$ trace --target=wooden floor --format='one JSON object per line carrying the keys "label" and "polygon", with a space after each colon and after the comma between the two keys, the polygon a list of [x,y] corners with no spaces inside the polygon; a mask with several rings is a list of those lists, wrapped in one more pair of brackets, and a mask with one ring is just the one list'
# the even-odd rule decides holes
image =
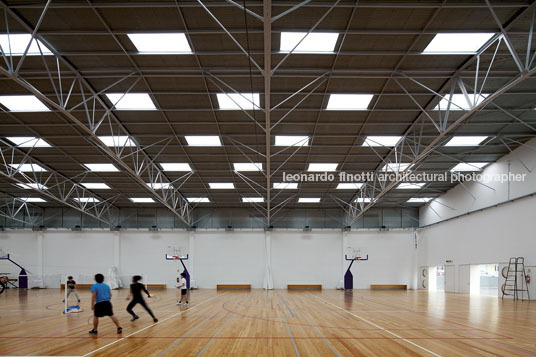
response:
{"label": "wooden floor", "polygon": [[0,296],[0,356],[20,355],[33,356],[56,355],[83,356],[263,356],[430,356],[536,356],[536,303],[505,301],[492,297],[471,297],[459,294],[429,293],[421,291],[292,291],[273,290],[231,291],[200,290],[191,292],[191,304],[188,308],[175,306],[175,290],[155,291],[155,298],[147,300],[161,322],[154,324],[147,314],[138,307],[139,320],[132,322],[125,310],[127,291],[114,292],[114,310],[123,327],[123,334],[118,336],[110,319],[102,319],[98,337],[88,335],[91,316],[89,292],[81,292],[83,313],[59,316],[63,307],[61,291],[55,289],[25,291],[9,290]]}

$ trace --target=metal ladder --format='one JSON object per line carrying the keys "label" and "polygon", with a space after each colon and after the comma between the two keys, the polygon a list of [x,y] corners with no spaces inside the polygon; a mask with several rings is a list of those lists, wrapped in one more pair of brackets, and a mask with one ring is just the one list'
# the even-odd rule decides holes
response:
{"label": "metal ladder", "polygon": [[[526,274],[524,262],[524,257],[513,257],[509,259],[506,277],[503,273],[503,275],[505,278],[505,283],[501,286],[502,294],[502,298],[503,300],[505,295],[513,295],[514,300],[519,300],[519,292],[521,292],[521,299],[524,300],[524,292],[528,293],[527,294],[527,299],[530,300],[530,296],[527,283],[526,285]],[[520,288],[518,282],[519,278],[519,274],[521,274],[521,286]]]}

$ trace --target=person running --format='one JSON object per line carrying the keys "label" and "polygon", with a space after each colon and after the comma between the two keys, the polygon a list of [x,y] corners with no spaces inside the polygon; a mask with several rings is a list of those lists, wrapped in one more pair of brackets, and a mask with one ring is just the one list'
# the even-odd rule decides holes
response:
{"label": "person running", "polygon": [[132,315],[132,322],[140,317],[134,313],[133,309],[135,305],[140,304],[150,315],[153,319],[154,324],[159,320],[156,318],[151,310],[147,305],[142,295],[142,291],[146,293],[148,298],[152,298],[151,297],[144,284],[141,284],[140,281],[142,277],[138,275],[132,277],[132,283],[130,286],[130,292],[126,300],[132,299],[128,305],[126,309],[128,313]]}
{"label": "person running", "polygon": [[0,294],[2,294],[7,286],[8,281],[8,277],[7,276],[4,276],[0,277]]}
{"label": "person running", "polygon": [[[78,303],[80,303],[80,298],[76,291],[76,281],[74,281],[72,276],[68,276],[67,284],[67,294],[66,298],[68,299],[71,294],[75,294],[74,295],[77,299]],[[62,301],[65,302],[65,299]]]}
{"label": "person running", "polygon": [[91,305],[94,312],[93,325],[93,329],[88,333],[94,335],[98,334],[97,330],[99,322],[99,317],[109,316],[117,327],[117,332],[118,334],[122,333],[122,328],[119,323],[118,319],[114,316],[111,301],[111,290],[109,286],[103,283],[104,281],[104,276],[100,273],[95,275],[95,279],[96,283],[91,288],[92,296],[92,300]]}
{"label": "person running", "polygon": [[181,296],[179,300],[177,301],[177,305],[181,305],[184,300],[185,302],[185,306],[189,305],[188,298],[188,292],[187,285],[184,272],[183,274],[182,272],[179,279],[177,279],[178,281],[177,288],[181,290]]}

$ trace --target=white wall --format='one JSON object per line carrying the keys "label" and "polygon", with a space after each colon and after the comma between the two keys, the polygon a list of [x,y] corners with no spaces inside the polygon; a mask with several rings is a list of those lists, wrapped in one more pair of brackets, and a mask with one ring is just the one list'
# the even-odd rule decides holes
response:
{"label": "white wall", "polygon": [[532,147],[520,147],[500,159],[495,163],[489,165],[483,170],[482,174],[508,174],[525,175],[523,181],[504,182],[494,181],[483,184],[473,182],[467,182],[462,185],[458,185],[421,208],[419,213],[420,225],[424,226],[435,223],[470,212],[495,205],[516,198],[536,193],[536,138],[526,143]]}

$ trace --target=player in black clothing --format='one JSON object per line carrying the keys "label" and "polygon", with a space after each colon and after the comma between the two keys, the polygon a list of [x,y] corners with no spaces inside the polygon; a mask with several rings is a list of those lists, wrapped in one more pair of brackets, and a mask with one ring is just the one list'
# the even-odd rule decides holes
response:
{"label": "player in black clothing", "polygon": [[129,304],[126,309],[128,313],[132,315],[132,322],[140,317],[133,312],[133,308],[137,303],[141,304],[150,315],[155,323],[159,321],[158,320],[148,306],[142,296],[142,291],[146,293],[148,298],[152,297],[151,296],[143,284],[138,282],[143,278],[138,275],[132,277],[132,283],[130,286],[130,292],[127,298],[128,301],[132,296],[132,300]]}
{"label": "player in black clothing", "polygon": [[3,293],[3,292],[6,287],[8,280],[7,276],[4,276],[0,277],[0,294]]}

